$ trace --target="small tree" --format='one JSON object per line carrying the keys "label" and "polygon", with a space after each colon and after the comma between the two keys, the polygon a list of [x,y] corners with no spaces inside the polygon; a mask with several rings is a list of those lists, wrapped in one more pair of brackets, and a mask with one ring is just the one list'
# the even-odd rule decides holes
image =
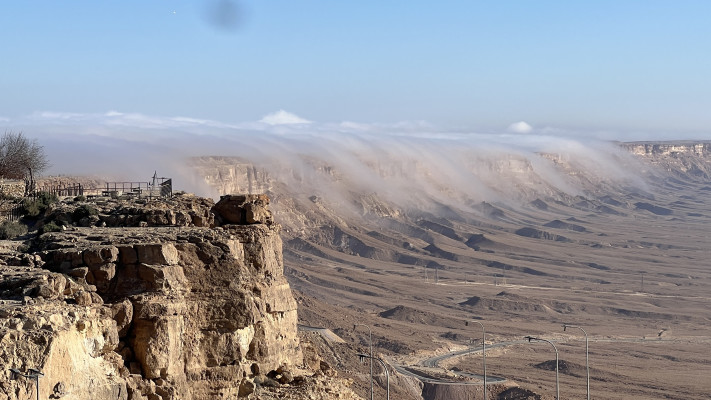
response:
{"label": "small tree", "polygon": [[12,179],[23,179],[25,182],[25,194],[27,195],[35,190],[35,183],[34,176],[50,166],[44,151],[44,147],[39,144],[36,139],[30,139],[24,136],[22,132],[16,133],[6,131],[0,139],[0,177]]}

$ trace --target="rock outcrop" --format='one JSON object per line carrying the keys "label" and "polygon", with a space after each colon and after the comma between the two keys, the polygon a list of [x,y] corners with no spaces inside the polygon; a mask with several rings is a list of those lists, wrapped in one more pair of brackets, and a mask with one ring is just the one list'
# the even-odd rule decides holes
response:
{"label": "rock outcrop", "polygon": [[214,216],[211,210],[214,205],[213,200],[184,193],[179,193],[170,198],[147,199],[143,198],[125,199],[102,198],[94,201],[84,201],[60,203],[54,204],[40,223],[47,223],[53,222],[58,225],[86,227],[90,226],[111,227],[153,227],[162,226],[209,227],[215,225]]}
{"label": "rock outcrop", "polygon": [[676,141],[674,142],[634,142],[621,144],[622,147],[631,153],[647,161],[661,169],[685,180],[692,179],[698,179],[702,181],[707,181],[711,176],[711,142],[707,141]]}
{"label": "rock outcrop", "polygon": [[220,200],[213,208],[220,222],[232,224],[262,224],[269,225],[273,224],[273,218],[271,213],[268,209],[269,199],[266,195],[224,195]]}
{"label": "rock outcrop", "polygon": [[[266,376],[275,376],[279,385],[294,382],[294,369],[302,364],[297,335],[296,304],[284,275],[279,224],[274,224],[264,196],[225,199],[235,210],[247,208],[247,220],[236,220],[216,212],[218,218],[213,218],[210,199],[182,198],[183,208],[155,205],[134,209],[128,207],[92,213],[91,227],[74,227],[87,224],[84,216],[73,219],[78,206],[62,205],[49,212],[52,221],[65,221],[65,231],[41,234],[27,253],[6,250],[0,259],[0,399],[34,399],[34,381],[11,372],[13,368],[25,373],[34,367],[45,374],[39,378],[40,398],[88,399],[223,399],[249,396]],[[118,226],[123,225],[151,225],[155,227],[102,227]]]}

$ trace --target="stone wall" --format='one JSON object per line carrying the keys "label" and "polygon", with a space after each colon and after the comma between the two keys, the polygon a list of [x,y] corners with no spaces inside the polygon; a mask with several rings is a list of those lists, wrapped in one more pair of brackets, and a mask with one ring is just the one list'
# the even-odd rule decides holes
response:
{"label": "stone wall", "polygon": [[12,180],[0,179],[0,194],[5,197],[23,197],[25,190],[25,185],[24,181],[18,180]]}

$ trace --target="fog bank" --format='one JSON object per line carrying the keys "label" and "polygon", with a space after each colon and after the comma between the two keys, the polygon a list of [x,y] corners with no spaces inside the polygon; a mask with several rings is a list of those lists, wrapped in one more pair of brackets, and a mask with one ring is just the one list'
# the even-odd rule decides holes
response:
{"label": "fog bank", "polygon": [[214,196],[186,161],[195,156],[234,156],[268,171],[271,179],[283,183],[297,194],[325,196],[339,202],[351,192],[371,193],[404,205],[436,199],[444,203],[459,204],[483,201],[515,201],[543,195],[585,195],[586,183],[643,186],[643,181],[634,170],[635,160],[611,142],[577,137],[560,131],[538,130],[521,121],[499,132],[471,132],[440,128],[424,122],[406,122],[390,124],[368,124],[349,122],[319,124],[281,110],[266,116],[260,121],[234,124],[180,117],[167,118],[115,112],[101,114],[37,113],[22,120],[6,122],[9,130],[22,131],[29,137],[37,138],[45,148],[52,164],[49,174],[101,176],[113,180],[147,181],[156,170],[159,175],[174,177],[175,188]]}

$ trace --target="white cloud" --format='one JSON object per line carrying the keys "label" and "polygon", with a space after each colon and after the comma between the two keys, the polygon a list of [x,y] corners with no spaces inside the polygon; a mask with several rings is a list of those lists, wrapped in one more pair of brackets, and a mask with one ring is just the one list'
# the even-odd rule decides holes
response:
{"label": "white cloud", "polygon": [[45,111],[37,112],[16,120],[19,124],[42,125],[57,125],[80,124],[88,126],[119,126],[144,129],[171,129],[194,128],[235,128],[236,126],[217,121],[178,116],[173,117],[155,116],[138,113],[126,113],[113,110],[103,113],[76,113]]}
{"label": "white cloud", "polygon": [[0,122],[8,122],[11,120],[8,118],[0,116]]}
{"label": "white cloud", "polygon": [[75,120],[80,120],[87,119],[88,114],[77,113],[61,112],[45,111],[33,113],[32,117],[37,118],[41,120],[66,121]]}
{"label": "white cloud", "polygon": [[372,129],[371,125],[367,124],[354,122],[350,121],[342,121],[338,126],[338,127],[346,130],[363,131],[367,131]]}
{"label": "white cloud", "polygon": [[529,124],[523,121],[520,121],[509,125],[508,129],[510,132],[526,134],[524,133],[530,133],[533,129],[533,127]]}
{"label": "white cloud", "polygon": [[308,124],[312,122],[296,115],[283,110],[279,110],[279,111],[269,114],[263,117],[259,122],[261,122],[270,125],[279,125],[302,124]]}

